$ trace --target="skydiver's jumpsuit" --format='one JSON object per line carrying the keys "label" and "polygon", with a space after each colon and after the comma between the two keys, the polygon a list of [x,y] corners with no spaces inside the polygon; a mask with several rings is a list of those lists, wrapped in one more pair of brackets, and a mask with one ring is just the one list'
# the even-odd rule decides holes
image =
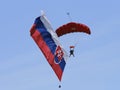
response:
{"label": "skydiver's jumpsuit", "polygon": [[69,58],[72,54],[74,58],[74,48],[70,48],[70,53]]}

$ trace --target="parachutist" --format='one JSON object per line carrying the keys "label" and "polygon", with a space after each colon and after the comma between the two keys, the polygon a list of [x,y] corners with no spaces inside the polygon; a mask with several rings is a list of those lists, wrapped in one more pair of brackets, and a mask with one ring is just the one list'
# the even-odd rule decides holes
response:
{"label": "parachutist", "polygon": [[61,88],[61,85],[59,85],[59,88]]}
{"label": "parachutist", "polygon": [[70,15],[69,11],[68,13],[67,11],[67,15]]}
{"label": "parachutist", "polygon": [[70,53],[69,58],[72,54],[74,58],[74,46],[70,46]]}

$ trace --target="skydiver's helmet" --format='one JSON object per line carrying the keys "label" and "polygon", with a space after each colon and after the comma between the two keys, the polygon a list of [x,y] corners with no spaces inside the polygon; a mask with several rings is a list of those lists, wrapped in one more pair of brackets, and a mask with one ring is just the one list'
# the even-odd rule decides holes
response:
{"label": "skydiver's helmet", "polygon": [[75,46],[70,46],[70,50],[74,50]]}

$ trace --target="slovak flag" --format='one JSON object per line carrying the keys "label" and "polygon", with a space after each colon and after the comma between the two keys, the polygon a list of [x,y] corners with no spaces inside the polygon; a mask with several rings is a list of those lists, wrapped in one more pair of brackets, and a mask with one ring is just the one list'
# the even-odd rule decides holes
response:
{"label": "slovak flag", "polygon": [[63,48],[62,48],[60,43],[59,43],[57,35],[53,30],[49,22],[45,16],[46,15],[42,15],[36,18],[34,23],[30,30],[31,37],[32,37],[40,49],[44,55],[46,59],[56,74],[59,80],[61,81],[63,72],[66,64],[67,55],[68,56]]}

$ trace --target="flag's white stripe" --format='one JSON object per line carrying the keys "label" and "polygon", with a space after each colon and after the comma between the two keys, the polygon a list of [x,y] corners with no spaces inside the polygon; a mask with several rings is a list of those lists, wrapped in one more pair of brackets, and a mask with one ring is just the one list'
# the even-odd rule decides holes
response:
{"label": "flag's white stripe", "polygon": [[53,39],[55,43],[61,47],[64,53],[64,56],[63,56],[65,60],[66,61],[68,57],[68,55],[66,51],[64,50],[62,46],[58,40],[58,36],[57,35],[51,26],[50,22],[48,20],[45,15],[45,14],[40,17],[40,18],[43,23],[48,31],[52,36]]}

